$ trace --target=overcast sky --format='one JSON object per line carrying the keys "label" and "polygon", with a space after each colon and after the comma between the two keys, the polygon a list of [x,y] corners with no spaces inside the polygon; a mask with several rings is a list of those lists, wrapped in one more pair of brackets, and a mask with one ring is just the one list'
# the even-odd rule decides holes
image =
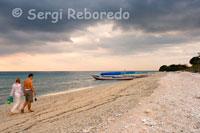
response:
{"label": "overcast sky", "polygon": [[[0,71],[26,71],[30,70],[43,71],[63,71],[100,70],[158,70],[161,65],[176,63],[188,64],[190,58],[197,55],[200,50],[200,0],[108,0],[37,0],[33,1],[21,0],[0,0]],[[130,12],[130,18],[126,20],[110,20],[106,19],[76,20],[71,19],[67,21],[67,10],[70,8],[74,9],[77,11],[83,11],[85,7],[91,12],[117,12],[121,9],[125,12]],[[37,19],[33,20],[27,19],[29,9],[35,9],[37,13],[38,11],[57,12],[61,9],[65,17],[56,23],[52,23],[52,19],[42,20]],[[12,16],[12,10],[16,8],[21,8],[24,13],[18,18]]]}

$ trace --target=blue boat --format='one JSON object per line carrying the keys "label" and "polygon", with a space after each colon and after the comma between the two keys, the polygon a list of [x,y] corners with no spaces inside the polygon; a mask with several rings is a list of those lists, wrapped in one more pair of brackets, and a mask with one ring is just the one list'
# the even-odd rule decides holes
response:
{"label": "blue boat", "polygon": [[131,75],[136,74],[134,75],[139,74],[145,74],[148,72],[141,72],[133,71],[129,71],[127,72],[106,72],[99,74],[102,76],[116,75]]}
{"label": "blue boat", "polygon": [[130,80],[134,79],[133,75],[132,77],[120,76],[105,76],[97,75],[93,75],[93,78],[97,80]]}
{"label": "blue boat", "polygon": [[130,71],[128,72],[104,72],[99,74],[101,75],[93,75],[93,78],[97,80],[131,80],[135,78],[140,78],[149,76],[147,74],[147,72],[142,72]]}

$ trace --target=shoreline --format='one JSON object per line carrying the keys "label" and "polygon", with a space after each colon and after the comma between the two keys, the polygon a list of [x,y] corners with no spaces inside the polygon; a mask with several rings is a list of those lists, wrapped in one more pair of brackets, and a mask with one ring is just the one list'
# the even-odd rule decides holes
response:
{"label": "shoreline", "polygon": [[0,132],[65,132],[86,132],[94,130],[95,132],[104,127],[110,122],[117,117],[123,116],[129,110],[138,106],[140,101],[146,97],[150,96],[158,86],[158,82],[160,78],[167,74],[163,73],[156,73],[149,77],[136,79],[129,81],[123,81],[112,83],[100,85],[83,89],[78,89],[62,92],[55,94],[49,94],[46,96],[42,96],[38,98],[38,101],[32,104],[32,109],[36,111],[32,113],[27,113],[27,108],[24,114],[17,114],[11,117],[8,114],[12,105],[0,105],[0,118],[1,116],[0,125]]}
{"label": "shoreline", "polygon": [[[95,86],[85,87],[79,88],[75,88],[63,91],[57,92],[51,92],[46,94],[38,95],[37,98],[41,98],[50,96],[54,96],[64,94],[70,93],[74,92],[88,89],[96,87],[96,86],[100,86],[101,85],[97,85]],[[3,103],[5,104],[0,104],[0,106],[5,105],[7,105],[7,103]],[[24,96],[22,96],[23,98],[24,100]]]}
{"label": "shoreline", "polygon": [[[40,98],[51,96],[54,96],[64,94],[76,92],[85,90],[90,89],[97,87],[105,86],[106,85],[113,84],[121,82],[123,82],[123,81],[117,81],[115,82],[109,83],[105,83],[91,86],[78,88],[72,88],[68,90],[57,92],[51,92],[46,94],[40,95],[37,97]],[[127,81],[124,81],[124,83],[125,82]]]}
{"label": "shoreline", "polygon": [[[100,86],[114,83],[118,83],[116,82],[113,82],[109,83],[104,83],[90,86],[86,87],[75,88],[71,88],[67,90],[60,91],[56,92],[50,92],[43,94],[39,95],[41,94],[37,95],[37,98],[41,98],[51,96],[63,94],[68,93],[79,91],[88,89]],[[5,105],[7,105],[7,103],[4,103],[0,104],[0,106]],[[122,81],[117,81],[120,82]],[[24,100],[24,95],[23,98]]]}
{"label": "shoreline", "polygon": [[74,92],[88,89],[93,88],[97,86],[100,86],[98,85],[94,86],[86,87],[79,88],[76,88],[63,91],[59,92],[52,93],[48,93],[43,95],[40,95],[37,97],[41,98],[45,97],[58,95],[70,93]]}

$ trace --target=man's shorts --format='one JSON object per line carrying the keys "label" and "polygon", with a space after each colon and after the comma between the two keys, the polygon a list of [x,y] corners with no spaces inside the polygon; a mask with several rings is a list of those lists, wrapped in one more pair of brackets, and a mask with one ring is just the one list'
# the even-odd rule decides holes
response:
{"label": "man's shorts", "polygon": [[26,102],[33,102],[33,94],[32,90],[25,90],[25,98]]}

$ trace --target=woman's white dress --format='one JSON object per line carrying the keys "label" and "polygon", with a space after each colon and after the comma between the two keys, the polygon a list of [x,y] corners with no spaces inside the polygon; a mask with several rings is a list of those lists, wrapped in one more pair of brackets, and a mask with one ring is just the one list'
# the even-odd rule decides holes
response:
{"label": "woman's white dress", "polygon": [[22,96],[23,94],[21,88],[21,84],[18,84],[14,83],[12,87],[12,92],[11,90],[10,96],[13,96],[14,94],[14,105],[11,111],[11,112],[15,113],[14,112],[18,111],[19,112],[23,105]]}

